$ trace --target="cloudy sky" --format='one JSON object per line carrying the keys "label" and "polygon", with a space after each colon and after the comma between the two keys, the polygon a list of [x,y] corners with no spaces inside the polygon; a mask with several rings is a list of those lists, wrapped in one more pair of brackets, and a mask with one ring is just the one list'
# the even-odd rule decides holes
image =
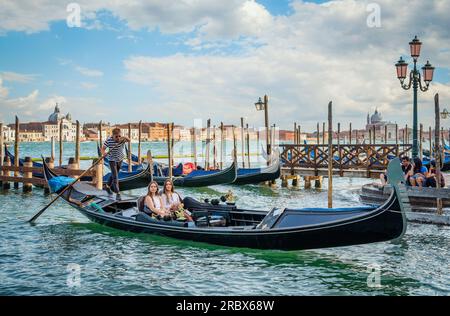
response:
{"label": "cloudy sky", "polygon": [[49,0],[0,0],[0,121],[12,122],[16,113],[23,121],[46,120],[57,101],[63,110],[82,122],[103,120],[112,122],[147,121],[172,121],[190,126],[195,118],[211,118],[216,125],[220,122],[238,124],[242,115],[253,126],[263,125],[263,114],[255,111],[254,104],[260,95],[269,94],[271,122],[288,129],[296,120],[306,129],[312,130],[317,122],[325,121],[327,102],[333,100],[335,121],[346,125],[351,121],[355,127],[364,127],[366,114],[378,108],[386,119],[403,125],[412,121],[412,92],[402,90],[396,77],[394,65],[401,55],[410,62],[408,42],[417,34],[424,44],[419,62],[421,68],[428,58],[437,69],[430,91],[420,94],[420,121],[429,126],[433,119],[433,94],[439,91],[442,105],[450,107],[450,0],[311,1],[291,0],[114,0],[77,0],[81,15],[79,27],[69,27],[76,23],[76,7],[68,6],[71,1]]}

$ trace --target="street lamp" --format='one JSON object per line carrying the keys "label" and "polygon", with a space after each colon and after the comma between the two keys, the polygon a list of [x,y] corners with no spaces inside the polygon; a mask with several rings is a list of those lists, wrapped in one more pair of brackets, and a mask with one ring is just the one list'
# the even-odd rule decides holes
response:
{"label": "street lamp", "polygon": [[[260,96],[259,101],[255,103],[256,111],[260,111],[264,110],[265,114],[265,118],[266,136],[267,154],[270,158],[271,151],[271,149],[269,139],[269,129],[268,110],[268,96],[266,95],[264,96],[264,100],[263,102]],[[269,164],[270,163],[270,159],[266,162]]]}
{"label": "street lamp", "polygon": [[396,64],[397,76],[401,83],[401,87],[405,90],[413,89],[413,145],[412,152],[413,158],[417,157],[419,149],[418,144],[418,121],[417,96],[419,87],[422,92],[426,92],[429,88],[430,83],[433,80],[434,68],[428,61],[423,68],[422,66],[424,86],[422,84],[422,76],[417,68],[417,59],[419,58],[422,44],[416,36],[409,44],[411,56],[413,58],[414,66],[409,75],[409,80],[408,84],[404,83],[407,76],[408,65],[401,56],[400,59]]}

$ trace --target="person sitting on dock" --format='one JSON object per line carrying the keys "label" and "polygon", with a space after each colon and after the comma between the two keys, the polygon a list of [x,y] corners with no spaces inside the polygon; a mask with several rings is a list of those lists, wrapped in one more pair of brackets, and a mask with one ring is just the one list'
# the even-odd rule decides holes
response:
{"label": "person sitting on dock", "polygon": [[164,183],[162,198],[164,207],[171,212],[173,218],[183,220],[189,221],[193,221],[193,220],[189,211],[185,210],[183,205],[181,196],[174,189],[173,182],[168,178]]}
{"label": "person sitting on dock", "polygon": [[409,179],[411,186],[414,186],[423,187],[425,183],[426,179],[425,173],[426,174],[428,173],[428,169],[425,166],[424,167],[420,158],[416,157],[415,159],[414,157],[414,165],[413,169],[409,173],[410,177]]}
{"label": "person sitting on dock", "polygon": [[[410,170],[411,172],[413,167],[408,156],[403,156],[401,159],[401,165],[404,175],[404,177],[406,185],[410,185]],[[386,185],[387,181],[388,181],[387,176],[387,172],[380,174],[380,179],[383,186]]]}
{"label": "person sitting on dock", "polygon": [[[430,163],[430,168],[426,175],[425,187],[431,187],[436,188],[437,186],[437,182],[436,165],[436,161],[434,160],[433,159]],[[445,186],[445,179],[442,173],[440,173],[440,184],[441,188],[444,188]]]}
{"label": "person sitting on dock", "polygon": [[111,171],[111,175],[105,187],[108,193],[111,194],[113,190],[116,194],[116,199],[121,200],[118,175],[121,168],[122,162],[124,158],[124,150],[125,142],[129,142],[129,138],[121,135],[121,130],[118,128],[114,128],[112,131],[112,135],[106,139],[101,149],[102,155],[105,155],[106,151],[106,148],[110,148],[107,157],[109,161],[109,166]]}
{"label": "person sitting on dock", "polygon": [[170,220],[171,218],[171,212],[165,208],[161,195],[159,193],[159,189],[158,185],[156,181],[152,181],[148,186],[147,191],[144,202],[144,212],[150,215],[155,218],[159,219]]}

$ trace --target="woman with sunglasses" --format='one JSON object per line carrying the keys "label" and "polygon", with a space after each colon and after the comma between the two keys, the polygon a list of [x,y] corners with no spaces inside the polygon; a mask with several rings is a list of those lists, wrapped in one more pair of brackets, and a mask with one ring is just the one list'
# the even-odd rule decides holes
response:
{"label": "woman with sunglasses", "polygon": [[129,138],[121,135],[121,130],[118,128],[114,128],[112,131],[112,135],[105,140],[101,149],[102,155],[104,155],[106,151],[106,148],[110,148],[107,157],[109,161],[109,166],[111,171],[111,175],[105,187],[109,194],[112,194],[112,191],[116,193],[116,200],[121,200],[120,192],[118,175],[121,168],[122,162],[125,156],[124,151],[125,142],[129,142]]}

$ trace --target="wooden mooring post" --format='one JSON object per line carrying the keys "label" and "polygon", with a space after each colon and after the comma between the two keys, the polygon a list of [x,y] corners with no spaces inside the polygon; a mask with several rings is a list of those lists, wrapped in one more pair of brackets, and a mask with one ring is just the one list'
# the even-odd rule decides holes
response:
{"label": "wooden mooring post", "polygon": [[217,167],[217,156],[216,139],[216,127],[217,126],[213,125],[213,169],[216,169]]}
{"label": "wooden mooring post", "polygon": [[132,157],[131,139],[131,123],[128,123],[128,157],[127,156],[128,164],[128,172],[131,172],[132,170],[132,162],[133,164]]}
{"label": "wooden mooring post", "polygon": [[192,129],[192,146],[193,158],[193,162],[196,169],[197,166],[197,153],[196,136],[196,129],[195,125]]}
{"label": "wooden mooring post", "polygon": [[[32,184],[27,182],[24,182],[23,185],[23,191],[24,193],[31,192],[32,190]],[[24,161],[24,167],[33,167],[33,163],[31,157],[27,156]],[[32,177],[32,172],[24,172],[23,175],[24,178],[28,178],[31,179]]]}
{"label": "wooden mooring post", "polygon": [[[16,115],[15,117],[15,134],[14,153],[15,154],[14,161],[14,166],[19,167],[19,152],[20,134],[20,130],[19,119]],[[18,182],[14,182],[14,188],[18,190],[19,184]],[[19,175],[18,171],[15,171],[14,174],[15,177],[18,177]]]}
{"label": "wooden mooring post", "polygon": [[208,119],[207,122],[207,128],[206,132],[207,134],[206,138],[205,159],[205,170],[209,170],[210,164],[210,135],[211,119]]}
{"label": "wooden mooring post", "polygon": [[173,167],[172,160],[172,133],[173,123],[168,123],[167,126],[167,136],[168,154],[168,159],[169,173],[169,177],[171,180],[173,176],[173,172],[172,167]]}
{"label": "wooden mooring post", "polygon": [[138,162],[141,163],[142,161],[141,153],[141,149],[142,131],[142,120],[140,120],[138,124]]}
{"label": "wooden mooring post", "polygon": [[247,122],[246,127],[246,148],[247,164],[247,168],[251,168],[250,153],[250,143],[249,126]]}
{"label": "wooden mooring post", "polygon": [[78,120],[76,122],[76,130],[75,149],[75,157],[76,169],[79,169],[80,167],[80,124]]}
{"label": "wooden mooring post", "polygon": [[102,125],[102,121],[100,121],[98,125],[99,139],[99,143],[100,147],[103,146]]}
{"label": "wooden mooring post", "polygon": [[241,149],[242,167],[243,168],[245,168],[245,148],[244,131],[244,119],[242,116],[240,119],[241,127],[240,131]]}
{"label": "wooden mooring post", "polygon": [[59,124],[59,166],[61,167],[63,163],[63,121],[61,120]]}
{"label": "wooden mooring post", "polygon": [[224,157],[225,149],[224,145],[225,147],[224,139],[225,141],[224,132],[224,126],[223,122],[221,122],[220,127],[220,136],[221,134],[220,143],[220,168],[222,171],[223,167]]}
{"label": "wooden mooring post", "polygon": [[333,176],[333,161],[334,159],[332,141],[332,135],[333,131],[332,126],[332,102],[330,101],[328,105],[328,208],[332,208],[333,207],[332,196],[333,184],[332,186]]}
{"label": "wooden mooring post", "polygon": [[[4,158],[3,166],[7,167],[11,166],[11,162],[9,157],[5,155]],[[3,181],[2,186],[3,190],[9,190],[10,188],[10,182],[8,181]],[[10,172],[5,170],[5,171],[2,172],[3,177],[4,176],[10,176]]]}
{"label": "wooden mooring post", "polygon": [[[439,94],[436,94],[434,99],[435,101],[435,149],[436,171],[436,186],[438,191],[441,187],[441,172],[442,162],[441,157],[442,157],[441,153],[440,130],[440,113],[439,98]],[[437,215],[443,215],[442,203],[442,199],[438,197],[437,200]]]}

